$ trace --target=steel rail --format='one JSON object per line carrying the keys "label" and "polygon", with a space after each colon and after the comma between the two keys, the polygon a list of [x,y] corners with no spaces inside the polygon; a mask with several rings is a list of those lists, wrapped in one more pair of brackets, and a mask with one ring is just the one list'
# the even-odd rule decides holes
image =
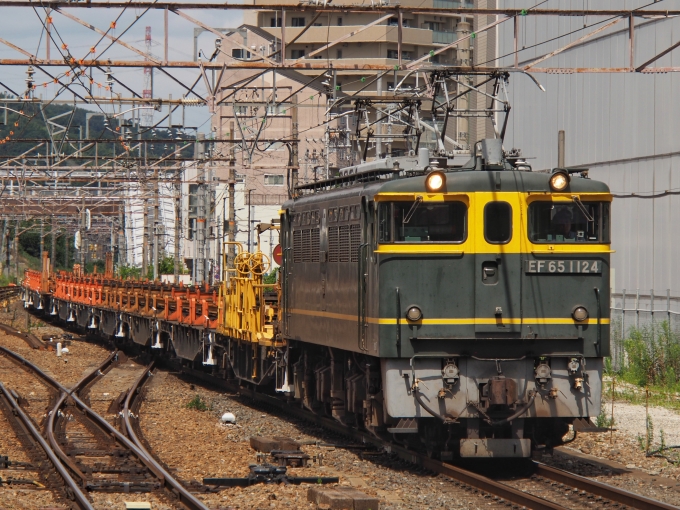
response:
{"label": "steel rail", "polygon": [[[368,433],[355,429],[351,429],[332,419],[316,415],[295,406],[291,406],[275,397],[256,392],[248,388],[239,387],[235,388],[224,381],[219,383],[231,390],[235,390],[257,401],[276,407],[304,420],[311,421],[327,429],[344,436],[349,436],[357,441],[374,445],[396,455],[406,461],[437,473],[443,474],[478,489],[497,496],[511,503],[535,510],[564,510],[564,507],[550,501],[531,495],[482,475],[430,458],[425,455],[380,439]],[[215,384],[215,379],[194,370],[187,370],[185,366],[182,370],[189,374]]]}
{"label": "steel rail", "polygon": [[[52,449],[66,466],[81,479],[83,487],[86,490],[87,478],[83,472],[78,468],[73,460],[63,451],[54,434],[57,418],[59,413],[69,396],[67,392],[61,392],[60,396],[57,401],[48,417],[47,430],[47,437]],[[102,364],[75,384],[71,391],[76,393],[102,375],[113,363],[117,358],[117,351],[113,351],[110,355]]]}
{"label": "steel rail", "polygon": [[672,505],[645,497],[625,490],[620,488],[608,485],[559,469],[541,463],[535,462],[536,474],[554,481],[577,488],[618,503],[634,508],[642,510],[673,510],[679,507]]}
{"label": "steel rail", "polygon": [[[147,458],[146,454],[124,435],[80,399],[73,390],[68,389],[36,366],[21,356],[0,345],[0,351],[6,354],[16,362],[25,366],[31,370],[49,385],[71,397],[78,408],[88,416],[96,425],[109,434],[126,448],[132,451],[139,459],[164,485],[169,484],[182,504],[191,510],[210,510],[207,506],[177,482],[152,458]],[[167,480],[166,476],[170,476]]]}
{"label": "steel rail", "polygon": [[[372,444],[396,455],[406,461],[437,473],[443,474],[461,482],[502,498],[512,503],[536,510],[564,510],[564,506],[521,491],[510,486],[487,477],[429,457],[425,455],[380,439],[366,432],[348,428],[332,419],[317,415],[295,406],[291,406],[278,398],[241,387],[235,387],[223,380],[216,379],[199,371],[183,367],[181,371],[213,384],[218,384],[262,403],[276,407],[298,418],[309,421],[341,435],[352,437],[356,441]],[[616,503],[642,510],[674,510],[675,506],[571,473],[535,462],[536,474],[604,498]]]}
{"label": "steel rail", "polygon": [[[126,430],[128,436],[132,441],[147,457],[151,462],[156,462],[151,454],[146,449],[135,432],[130,419],[131,414],[130,409],[131,405],[136,396],[143,385],[151,376],[151,371],[155,365],[152,361],[144,370],[140,377],[134,382],[127,395],[125,400],[124,407],[122,412]],[[180,483],[159,464],[156,463],[163,476],[163,482],[171,488],[181,494],[188,493],[184,486]]]}
{"label": "steel rail", "polygon": [[35,426],[31,420],[4,385],[0,382],[0,390],[26,428],[31,434],[35,441],[39,443],[56,470],[62,478],[67,486],[70,493],[81,510],[95,510],[92,505],[68,471],[62,464],[56,454],[52,450]]}

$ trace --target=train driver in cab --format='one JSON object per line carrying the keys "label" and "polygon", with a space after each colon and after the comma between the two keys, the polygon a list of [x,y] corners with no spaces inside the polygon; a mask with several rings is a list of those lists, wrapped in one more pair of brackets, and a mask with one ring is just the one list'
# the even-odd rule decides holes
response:
{"label": "train driver in cab", "polygon": [[577,236],[576,233],[572,229],[572,222],[573,220],[572,211],[565,207],[563,207],[556,212],[552,220],[553,226],[556,236],[561,236],[565,240],[576,240]]}

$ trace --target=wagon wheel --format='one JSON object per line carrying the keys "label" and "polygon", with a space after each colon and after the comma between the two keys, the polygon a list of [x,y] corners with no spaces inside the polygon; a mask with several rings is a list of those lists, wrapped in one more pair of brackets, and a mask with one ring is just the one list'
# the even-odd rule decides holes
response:
{"label": "wagon wheel", "polygon": [[259,252],[252,255],[249,261],[250,271],[253,273],[251,274],[260,276],[268,272],[271,266],[270,258],[264,253]]}
{"label": "wagon wheel", "polygon": [[234,266],[240,275],[246,275],[251,272],[250,266],[250,262],[253,254],[246,252],[241,252],[235,257],[234,262]]}

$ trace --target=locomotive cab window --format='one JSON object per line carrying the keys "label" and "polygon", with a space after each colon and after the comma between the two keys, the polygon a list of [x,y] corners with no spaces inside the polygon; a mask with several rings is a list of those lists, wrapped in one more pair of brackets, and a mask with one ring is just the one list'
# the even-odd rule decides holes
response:
{"label": "locomotive cab window", "polygon": [[574,200],[570,202],[535,202],[529,205],[529,229],[530,241],[536,243],[610,243],[610,202],[595,202]]}
{"label": "locomotive cab window", "polygon": [[507,202],[498,201],[486,203],[484,210],[484,233],[486,241],[492,244],[504,244],[509,242],[512,237],[512,206]]}
{"label": "locomotive cab window", "polygon": [[378,222],[378,243],[398,242],[413,243],[429,242],[460,243],[466,239],[467,207],[463,202],[456,202],[434,203],[418,200],[390,203],[381,203],[379,207]]}

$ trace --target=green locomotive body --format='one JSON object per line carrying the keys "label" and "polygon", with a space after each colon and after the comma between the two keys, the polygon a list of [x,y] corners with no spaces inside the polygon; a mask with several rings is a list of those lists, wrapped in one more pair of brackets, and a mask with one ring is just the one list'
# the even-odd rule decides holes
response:
{"label": "green locomotive body", "polygon": [[599,415],[603,358],[609,355],[610,192],[605,184],[561,170],[551,173],[535,173],[504,157],[493,140],[482,142],[480,152],[463,167],[452,168],[442,159],[422,164],[422,158],[401,162],[399,172],[360,172],[305,187],[309,192],[283,205],[281,231],[284,256],[282,319],[282,333],[289,346],[288,363],[293,394],[312,410],[329,413],[343,422],[364,426],[377,433],[394,433],[407,442],[423,443],[430,451],[444,451],[443,456],[528,456],[533,448],[549,448],[562,443],[574,421]]}

